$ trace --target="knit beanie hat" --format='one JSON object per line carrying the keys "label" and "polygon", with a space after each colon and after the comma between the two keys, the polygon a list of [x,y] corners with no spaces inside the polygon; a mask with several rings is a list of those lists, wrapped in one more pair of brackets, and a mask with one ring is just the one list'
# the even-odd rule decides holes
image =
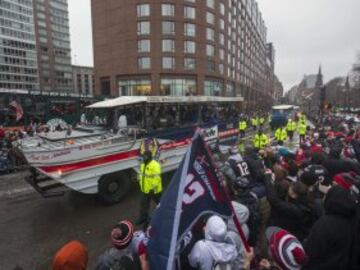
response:
{"label": "knit beanie hat", "polygon": [[126,220],[119,222],[113,229],[111,233],[111,241],[114,247],[118,249],[123,249],[127,247],[130,243],[132,239],[134,231],[134,227],[131,221],[127,220]]}
{"label": "knit beanie hat", "polygon": [[87,266],[88,258],[87,250],[83,244],[77,241],[71,241],[65,245],[59,250],[57,252],[54,257],[52,266],[52,270],[86,270]]}
{"label": "knit beanie hat", "polygon": [[338,185],[345,189],[345,190],[350,191],[351,187],[352,187],[352,183],[347,180],[344,176],[343,174],[339,174],[334,176],[333,181]]}
{"label": "knit beanie hat", "polygon": [[301,244],[297,238],[286,231],[278,227],[269,227],[266,231],[266,236],[268,241],[269,251],[272,257],[277,264],[284,270],[299,270],[308,262],[308,258]]}
{"label": "knit beanie hat", "polygon": [[312,171],[308,171],[306,170],[301,174],[300,178],[301,182],[305,184],[305,185],[309,187],[314,185],[317,181],[318,179],[316,175]]}

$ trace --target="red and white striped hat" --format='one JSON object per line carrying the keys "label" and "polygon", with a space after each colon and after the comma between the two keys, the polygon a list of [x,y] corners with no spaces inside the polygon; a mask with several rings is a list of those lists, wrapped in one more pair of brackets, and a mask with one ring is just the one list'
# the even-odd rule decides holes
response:
{"label": "red and white striped hat", "polygon": [[124,221],[119,222],[113,229],[111,233],[111,241],[114,247],[118,249],[122,249],[127,247],[130,243],[133,237],[134,229],[132,222],[128,220],[124,220]]}
{"label": "red and white striped hat", "polygon": [[278,227],[269,227],[266,231],[266,235],[268,242],[270,252],[274,261],[284,270],[297,270],[302,268],[307,262],[308,258],[301,244],[297,238],[285,230]]}

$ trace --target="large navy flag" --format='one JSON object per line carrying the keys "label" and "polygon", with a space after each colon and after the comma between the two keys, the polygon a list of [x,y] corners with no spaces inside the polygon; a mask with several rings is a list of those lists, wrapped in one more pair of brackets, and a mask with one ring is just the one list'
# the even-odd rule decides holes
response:
{"label": "large navy flag", "polygon": [[213,213],[225,217],[229,217],[233,214],[230,202],[227,196],[222,182],[218,177],[207,146],[199,132],[196,132],[189,149],[172,179],[171,183],[161,199],[160,206],[155,212],[150,225],[150,239],[148,245],[148,251],[150,266],[150,270],[171,270],[175,269],[175,261],[179,244],[186,234],[201,216],[206,213]]}

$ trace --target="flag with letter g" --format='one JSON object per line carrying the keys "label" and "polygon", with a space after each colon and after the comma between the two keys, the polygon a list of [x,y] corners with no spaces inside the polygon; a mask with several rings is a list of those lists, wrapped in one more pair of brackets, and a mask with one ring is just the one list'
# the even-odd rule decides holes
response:
{"label": "flag with letter g", "polygon": [[215,214],[227,218],[232,217],[232,207],[222,182],[216,171],[217,169],[212,160],[210,151],[199,131],[197,131],[193,138],[189,148],[161,200],[160,205],[156,210],[151,221],[149,230],[150,238],[148,245],[148,250],[150,269],[163,270],[171,270],[175,269],[175,263],[178,253],[180,243],[192,227],[203,214]]}

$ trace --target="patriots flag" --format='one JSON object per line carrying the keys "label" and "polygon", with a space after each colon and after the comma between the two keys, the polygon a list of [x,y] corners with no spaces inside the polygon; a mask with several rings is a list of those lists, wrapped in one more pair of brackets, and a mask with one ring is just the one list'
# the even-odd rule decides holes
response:
{"label": "patriots flag", "polygon": [[192,227],[199,219],[202,215],[212,213],[229,219],[232,215],[232,207],[224,187],[216,172],[216,167],[213,163],[209,150],[199,131],[197,131],[188,150],[162,198],[159,206],[156,210],[150,224],[150,237],[147,248],[150,266],[150,270],[171,270],[175,269],[177,254],[179,249],[180,243]]}

